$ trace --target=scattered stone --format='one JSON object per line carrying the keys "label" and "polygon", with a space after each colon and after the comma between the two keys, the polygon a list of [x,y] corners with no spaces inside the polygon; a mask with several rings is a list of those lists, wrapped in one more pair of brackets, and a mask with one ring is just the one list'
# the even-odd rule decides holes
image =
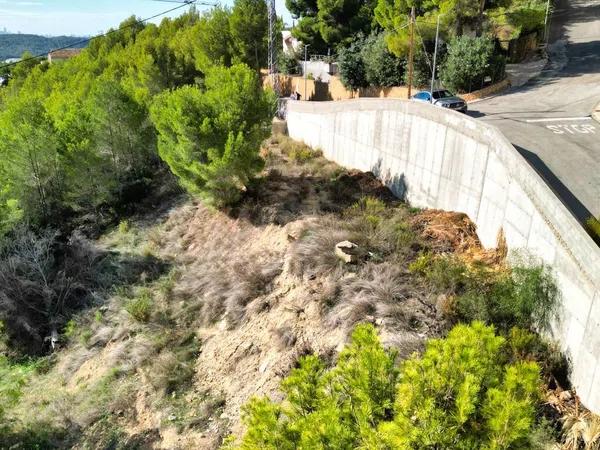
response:
{"label": "scattered stone", "polygon": [[337,257],[347,264],[352,264],[358,262],[358,247],[356,244],[349,241],[343,241],[336,244],[335,249],[335,253]]}
{"label": "scattered stone", "polygon": [[168,416],[168,420],[171,421],[175,421],[177,418],[177,416],[173,414],[172,414]]}
{"label": "scattered stone", "polygon": [[559,399],[564,402],[567,402],[571,400],[572,399],[572,395],[570,391],[564,391],[559,394]]}

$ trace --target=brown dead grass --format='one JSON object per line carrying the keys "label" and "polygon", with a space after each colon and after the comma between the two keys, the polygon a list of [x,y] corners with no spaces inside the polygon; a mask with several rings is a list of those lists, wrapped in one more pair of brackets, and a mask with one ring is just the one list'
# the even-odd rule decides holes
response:
{"label": "brown dead grass", "polygon": [[439,210],[424,210],[415,215],[411,220],[411,224],[428,243],[432,250],[437,253],[451,253],[459,255],[468,262],[478,262],[493,266],[504,266],[507,254],[507,246],[503,231],[499,231],[496,248],[490,249],[484,249],[477,235],[476,225],[470,220],[466,214]]}

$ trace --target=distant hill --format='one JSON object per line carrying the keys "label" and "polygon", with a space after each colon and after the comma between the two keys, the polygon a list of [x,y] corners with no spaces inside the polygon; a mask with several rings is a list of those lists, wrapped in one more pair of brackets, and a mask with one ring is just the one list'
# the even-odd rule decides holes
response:
{"label": "distant hill", "polygon": [[[35,55],[45,53],[58,48],[71,45],[86,38],[80,37],[61,36],[53,37],[46,37],[37,35],[25,34],[0,34],[0,62],[10,58],[17,58],[21,56],[23,52],[28,51]],[[85,48],[86,44],[76,46]]]}

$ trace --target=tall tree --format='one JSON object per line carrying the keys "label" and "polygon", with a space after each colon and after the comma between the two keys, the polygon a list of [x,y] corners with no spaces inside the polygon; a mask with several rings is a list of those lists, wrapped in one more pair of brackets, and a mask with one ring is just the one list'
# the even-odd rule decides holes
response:
{"label": "tall tree", "polygon": [[357,33],[369,34],[376,25],[374,18],[374,9],[377,4],[376,0],[286,0],[286,5],[294,18],[300,19],[292,31],[293,35],[304,43],[309,44],[312,52],[326,53],[329,49],[334,49],[340,45],[347,46]]}
{"label": "tall tree", "polygon": [[260,142],[267,136],[272,111],[273,97],[261,89],[258,82],[258,75],[248,67],[240,64],[227,68],[216,66],[208,70],[205,81],[205,91],[193,85],[165,93],[157,98],[151,109],[152,119],[159,133],[159,154],[189,192],[203,198],[218,207],[235,202],[242,193],[251,177],[261,169],[263,163],[259,155]]}
{"label": "tall tree", "polygon": [[266,0],[236,0],[232,12],[230,19],[230,25],[231,35],[235,52],[235,59],[239,62],[244,63],[256,70],[267,66],[268,36],[268,14]]}

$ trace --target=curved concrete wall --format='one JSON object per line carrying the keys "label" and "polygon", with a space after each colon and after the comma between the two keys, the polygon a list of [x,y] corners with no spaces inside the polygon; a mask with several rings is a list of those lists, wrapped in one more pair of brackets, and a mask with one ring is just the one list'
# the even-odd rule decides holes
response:
{"label": "curved concrete wall", "polygon": [[288,129],[291,137],[323,150],[325,156],[346,167],[373,172],[397,194],[416,206],[464,212],[476,223],[481,241],[485,247],[495,247],[498,231],[503,228],[509,249],[525,248],[552,267],[562,295],[562,311],[553,333],[570,357],[573,369],[571,378],[584,405],[600,414],[600,250],[544,182],[503,135],[496,128],[458,113],[427,105],[398,100],[360,99],[336,102],[289,102]]}

